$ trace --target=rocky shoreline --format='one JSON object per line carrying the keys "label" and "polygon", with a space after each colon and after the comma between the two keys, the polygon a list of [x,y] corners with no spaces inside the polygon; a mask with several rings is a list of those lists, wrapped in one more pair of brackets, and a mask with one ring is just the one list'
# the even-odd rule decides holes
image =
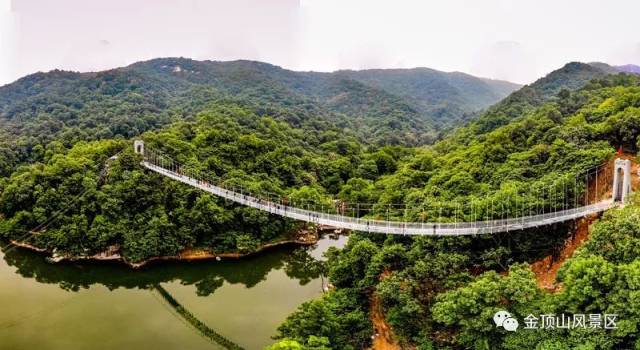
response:
{"label": "rocky shoreline", "polygon": [[34,246],[28,243],[11,240],[11,244],[21,248],[26,249],[43,254],[48,254],[47,260],[52,263],[84,261],[109,262],[120,262],[134,269],[140,268],[154,262],[169,261],[190,261],[232,259],[239,259],[258,254],[275,247],[290,245],[295,245],[308,246],[316,244],[318,240],[318,234],[305,234],[307,235],[299,236],[294,239],[265,243],[255,250],[247,253],[234,252],[216,253],[209,249],[199,248],[186,249],[177,255],[152,257],[140,262],[131,262],[121,255],[119,246],[111,246],[106,251],[91,255],[76,255],[72,256],[60,254],[54,251]]}

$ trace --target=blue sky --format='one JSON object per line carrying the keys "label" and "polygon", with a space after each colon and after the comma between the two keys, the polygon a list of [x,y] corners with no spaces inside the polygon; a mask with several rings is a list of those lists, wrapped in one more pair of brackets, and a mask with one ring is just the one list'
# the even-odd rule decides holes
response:
{"label": "blue sky", "polygon": [[440,1],[314,0],[185,0],[180,2],[165,0],[117,0],[103,1],[81,0],[0,0],[0,84],[5,84],[27,74],[56,68],[81,71],[102,70],[156,57],[176,56],[216,60],[248,59],[264,61],[295,70],[331,71],[341,69],[428,67],[446,71],[461,71],[480,76],[528,83],[569,61],[603,61],[613,64],[640,63],[640,1],[634,0],[553,0],[444,0]]}

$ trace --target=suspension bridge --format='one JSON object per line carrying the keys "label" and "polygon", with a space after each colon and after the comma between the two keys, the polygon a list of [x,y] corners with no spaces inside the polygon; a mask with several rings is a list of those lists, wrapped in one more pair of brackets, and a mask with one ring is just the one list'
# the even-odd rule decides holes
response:
{"label": "suspension bridge", "polygon": [[[322,207],[306,204],[299,206],[276,194],[254,193],[240,186],[225,183],[184,165],[159,152],[144,146],[143,141],[134,141],[134,151],[142,156],[142,165],[149,170],[233,202],[284,217],[320,225],[365,232],[406,235],[448,236],[475,235],[514,231],[564,222],[602,212],[625,202],[631,193],[631,160],[616,159],[612,170],[607,164],[587,170],[584,175],[575,176],[573,189],[565,182],[559,190],[556,185],[552,188],[538,190],[532,198],[537,198],[541,193],[542,197],[559,199],[560,204],[556,205],[534,204],[521,202],[517,216],[507,217],[502,213],[499,218],[487,218],[486,210],[471,207],[471,217],[480,220],[462,221],[464,211],[458,207],[454,207],[453,212],[455,217],[453,221],[428,221],[380,220],[370,215],[360,215],[360,209],[351,216],[345,214],[344,205]],[[598,187],[598,175],[611,185]],[[602,193],[607,194],[611,192],[609,198],[603,198]],[[585,186],[581,191],[577,190],[579,184]],[[584,178],[584,185],[580,182]]]}

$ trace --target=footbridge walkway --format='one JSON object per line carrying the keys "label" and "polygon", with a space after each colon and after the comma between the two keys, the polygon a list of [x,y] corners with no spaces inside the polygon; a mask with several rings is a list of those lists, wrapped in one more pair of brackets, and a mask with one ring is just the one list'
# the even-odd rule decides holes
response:
{"label": "footbridge walkway", "polygon": [[268,197],[253,195],[222,184],[217,184],[196,172],[186,168],[150,149],[146,149],[141,141],[135,141],[135,151],[143,156],[142,165],[149,170],[236,203],[284,217],[316,224],[357,231],[405,235],[450,236],[487,234],[520,230],[573,220],[607,210],[624,202],[631,190],[630,171],[631,173],[630,161],[617,159],[615,163],[611,198],[571,208],[555,210],[549,212],[512,218],[466,222],[414,222],[383,220],[376,220],[364,217],[355,217],[306,209],[291,205],[281,200],[276,201]]}

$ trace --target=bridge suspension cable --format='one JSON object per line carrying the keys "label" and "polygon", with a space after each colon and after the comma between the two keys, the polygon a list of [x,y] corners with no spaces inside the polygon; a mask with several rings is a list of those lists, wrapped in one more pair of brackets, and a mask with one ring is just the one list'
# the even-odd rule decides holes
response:
{"label": "bridge suspension cable", "polygon": [[[141,141],[136,141],[136,152],[143,156],[142,165],[152,171],[239,204],[248,206],[280,216],[312,223],[359,231],[393,234],[444,236],[449,235],[470,235],[513,231],[571,220],[609,209],[617,204],[611,199],[599,200],[609,189],[598,185],[598,180],[610,182],[607,177],[611,177],[606,164],[592,167],[573,175],[566,174],[557,178],[549,179],[547,184],[535,183],[524,188],[508,185],[490,198],[470,197],[467,203],[420,200],[411,204],[349,203],[333,200],[292,199],[281,193],[250,189],[230,180],[204,173],[195,166],[187,166],[153,149],[144,146]],[[500,208],[494,203],[497,199],[500,204]],[[590,184],[595,179],[595,186]]]}

